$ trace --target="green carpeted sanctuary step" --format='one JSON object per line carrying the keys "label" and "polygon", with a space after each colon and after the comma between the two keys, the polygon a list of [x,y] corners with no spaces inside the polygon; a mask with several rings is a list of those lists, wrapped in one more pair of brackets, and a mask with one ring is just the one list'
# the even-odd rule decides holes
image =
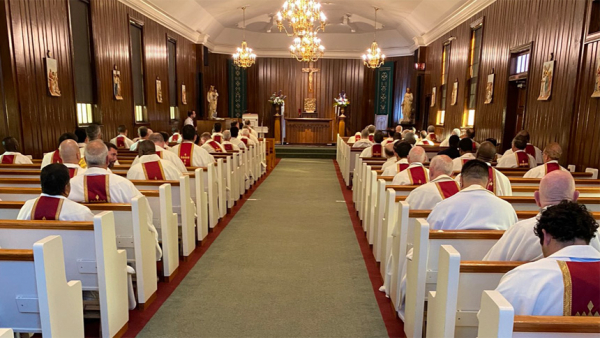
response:
{"label": "green carpeted sanctuary step", "polygon": [[280,145],[275,146],[276,158],[304,158],[327,159],[336,159],[336,146],[300,146]]}

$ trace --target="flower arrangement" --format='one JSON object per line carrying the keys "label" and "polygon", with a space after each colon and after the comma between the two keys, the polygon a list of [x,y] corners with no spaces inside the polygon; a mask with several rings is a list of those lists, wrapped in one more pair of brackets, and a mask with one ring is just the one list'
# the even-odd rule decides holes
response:
{"label": "flower arrangement", "polygon": [[351,102],[347,99],[345,91],[342,91],[339,95],[339,97],[338,98],[334,98],[335,102],[334,101],[334,106],[341,107],[347,107],[350,103]]}
{"label": "flower arrangement", "polygon": [[284,105],[286,97],[288,96],[286,96],[282,94],[282,90],[279,90],[279,92],[275,92],[273,93],[268,101],[270,103],[273,105],[277,106],[281,106]]}

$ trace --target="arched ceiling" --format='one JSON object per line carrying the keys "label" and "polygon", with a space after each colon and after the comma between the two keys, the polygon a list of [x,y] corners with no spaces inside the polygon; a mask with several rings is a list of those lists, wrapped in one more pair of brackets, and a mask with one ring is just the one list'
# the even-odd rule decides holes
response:
{"label": "arched ceiling", "polygon": [[[389,56],[410,55],[418,45],[426,44],[457,25],[496,0],[326,0],[321,2],[323,11],[327,17],[328,24],[324,32],[319,34],[325,47],[326,57],[338,57],[359,58],[370,45],[375,31],[374,6],[381,8],[377,15],[377,40],[384,53]],[[249,47],[253,48],[258,56],[288,56],[288,48],[293,39],[278,31],[272,16],[281,9],[285,0],[119,0],[135,8],[191,39],[204,44],[216,53],[233,53],[242,40],[243,33],[242,12],[240,7],[247,6],[246,15],[246,37]]]}

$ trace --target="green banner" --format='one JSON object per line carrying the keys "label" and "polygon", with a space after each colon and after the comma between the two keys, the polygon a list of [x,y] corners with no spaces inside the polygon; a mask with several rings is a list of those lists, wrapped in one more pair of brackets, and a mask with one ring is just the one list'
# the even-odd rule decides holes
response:
{"label": "green banner", "polygon": [[376,94],[375,115],[388,115],[388,121],[391,121],[393,117],[393,89],[394,67],[394,62],[385,62],[381,67],[377,69],[376,74],[377,79]]}
{"label": "green banner", "polygon": [[228,59],[229,70],[228,74],[229,100],[229,116],[233,118],[241,118],[243,113],[247,108],[247,74],[246,70],[238,67],[234,64],[232,59]]}

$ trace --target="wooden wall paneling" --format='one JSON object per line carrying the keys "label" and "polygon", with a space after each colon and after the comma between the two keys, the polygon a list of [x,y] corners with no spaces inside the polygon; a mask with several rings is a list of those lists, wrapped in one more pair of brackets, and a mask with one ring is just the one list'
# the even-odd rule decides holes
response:
{"label": "wooden wall paneling", "polygon": [[0,35],[3,39],[0,39],[0,96],[1,94],[0,103],[2,104],[1,113],[0,139],[9,136],[15,137],[22,145],[23,141],[21,123],[21,119],[18,99],[15,68],[13,66],[14,60],[10,11],[8,0],[0,0]]}
{"label": "wooden wall paneling", "polygon": [[[210,53],[208,57],[209,61],[209,66],[204,68],[204,94],[208,93],[210,86],[214,85],[219,95],[218,99],[217,110],[218,117],[226,117],[229,115],[228,98],[228,84],[227,79],[228,69],[227,60],[231,58],[231,55]],[[208,118],[209,113],[208,104],[204,96],[203,100],[205,108],[205,116],[201,118]]]}

